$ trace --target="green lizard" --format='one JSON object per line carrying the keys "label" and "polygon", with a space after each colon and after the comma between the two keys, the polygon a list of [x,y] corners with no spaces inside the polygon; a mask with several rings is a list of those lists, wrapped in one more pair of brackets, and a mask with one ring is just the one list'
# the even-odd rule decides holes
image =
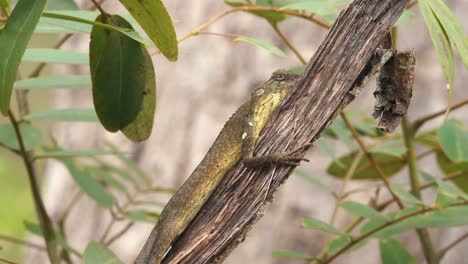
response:
{"label": "green lizard", "polygon": [[297,166],[301,160],[306,160],[295,155],[297,151],[309,146],[309,144],[288,153],[279,153],[263,156],[254,157],[253,154],[257,140],[263,128],[272,114],[282,101],[288,92],[293,86],[299,76],[287,70],[277,70],[272,75],[270,79],[261,86],[254,90],[249,101],[242,105],[227,122],[204,158],[191,175],[170,200],[163,210],[157,223],[136,260],[137,264],[155,263],[159,264],[175,239],[184,231],[223,178],[226,173],[232,169],[241,160],[247,167],[262,166],[270,164],[280,164]]}

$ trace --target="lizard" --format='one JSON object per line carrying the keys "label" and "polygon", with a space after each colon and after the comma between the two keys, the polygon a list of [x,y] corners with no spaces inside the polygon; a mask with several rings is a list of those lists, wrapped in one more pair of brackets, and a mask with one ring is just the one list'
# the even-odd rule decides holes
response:
{"label": "lizard", "polygon": [[299,151],[311,145],[307,144],[297,149],[286,153],[277,153],[261,156],[254,156],[254,149],[261,132],[271,115],[281,103],[300,75],[287,70],[276,70],[264,84],[254,89],[249,100],[240,107],[226,123],[210,149],[191,175],[177,191],[168,202],[161,213],[158,221],[134,263],[138,264],[155,263],[159,264],[171,245],[188,226],[226,174],[238,163],[242,162],[246,167],[254,167],[275,164],[298,166],[301,160],[309,161],[295,154]]}

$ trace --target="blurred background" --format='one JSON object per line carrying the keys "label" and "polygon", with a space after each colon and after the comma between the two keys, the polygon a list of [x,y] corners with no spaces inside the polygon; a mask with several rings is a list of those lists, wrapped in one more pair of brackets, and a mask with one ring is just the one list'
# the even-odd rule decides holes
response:
{"label": "blurred background", "polygon": [[[161,186],[176,188],[182,184],[203,157],[228,118],[249,96],[251,89],[268,79],[273,71],[280,68],[290,69],[302,65],[266,21],[246,13],[236,12],[225,17],[208,28],[207,32],[238,34],[270,42],[285,51],[287,56],[281,57],[244,42],[234,42],[231,38],[203,34],[191,37],[180,44],[180,53],[178,62],[170,62],[160,55],[153,56],[157,83],[157,108],[152,136],[145,143],[133,144],[120,134],[109,134],[97,123],[37,123],[42,130],[53,135],[60,145],[70,149],[102,148],[107,140],[118,146]],[[304,263],[300,261],[272,258],[273,250],[294,250],[317,256],[330,237],[319,231],[302,229],[300,225],[302,217],[313,217],[329,221],[335,206],[335,199],[330,193],[293,174],[278,193],[274,202],[268,207],[264,216],[254,227],[245,240],[226,261],[226,263]],[[408,117],[412,119],[447,107],[446,81],[420,12],[415,5],[412,23],[398,29],[398,46],[400,50],[415,49],[417,63],[413,96]],[[0,148],[0,234],[25,238],[41,244],[41,238],[27,235],[22,221],[35,218],[35,214],[22,160],[15,155]],[[112,216],[84,195],[70,212],[66,227],[68,240],[73,247],[82,252],[90,240],[99,240]],[[56,161],[38,163],[47,210],[52,218],[58,218],[72,201],[78,188],[63,165]],[[164,1],[173,20],[179,37],[186,34],[216,14],[229,8],[222,0],[203,1]],[[29,93],[32,112],[55,108],[92,107],[91,90],[54,90]],[[307,61],[312,56],[326,33],[326,29],[297,18],[290,18],[279,26]],[[115,254],[127,263],[133,261],[154,225],[147,223],[137,223],[110,247]],[[340,189],[341,182],[327,175],[326,170],[331,158],[317,148],[313,148],[308,155],[312,162],[302,164],[300,170],[321,180],[335,189]],[[20,263],[47,263],[44,251],[20,247],[2,240],[0,235],[0,256],[12,259],[25,259]],[[371,242],[361,249],[338,259],[335,263],[380,263],[378,243]],[[456,55],[456,78],[454,90],[454,103],[468,97],[468,72]],[[452,228],[443,230],[431,229],[430,233],[436,247],[441,248],[468,228]],[[374,103],[372,82],[349,107],[370,114]],[[415,232],[406,232],[398,237],[420,263],[425,262]],[[446,0],[447,4],[468,32],[468,2],[463,0]],[[64,49],[88,52],[89,35],[77,34],[64,44]],[[465,263],[468,256],[466,241],[445,256],[443,263]],[[52,65],[45,71],[57,73],[89,73],[88,66],[74,66]],[[36,35],[31,46],[52,48],[58,39],[57,35]],[[428,157],[418,165],[436,176],[440,174],[432,158]],[[109,0],[102,6],[109,12],[124,12],[118,1]],[[335,224],[340,229],[353,218],[339,210]],[[366,203],[373,193],[361,192],[350,199]],[[450,114],[468,122],[465,109]],[[374,183],[359,181],[350,183],[347,188],[370,185]],[[402,171],[393,181],[406,183],[406,171]],[[337,155],[345,154],[348,150],[343,145],[335,144]],[[25,72],[31,71],[33,64],[25,64],[21,70]],[[115,231],[125,226],[125,221],[114,224]],[[81,8],[89,6],[90,2],[77,0]],[[443,120],[437,119],[428,126],[438,126]],[[169,196],[163,195],[154,199],[168,200]],[[8,121],[1,117],[0,123]]]}

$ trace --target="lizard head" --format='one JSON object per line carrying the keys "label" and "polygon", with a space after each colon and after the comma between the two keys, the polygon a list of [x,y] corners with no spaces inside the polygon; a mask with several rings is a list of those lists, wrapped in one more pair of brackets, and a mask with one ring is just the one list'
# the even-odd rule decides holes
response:
{"label": "lizard head", "polygon": [[273,90],[285,88],[290,88],[295,82],[299,76],[299,75],[292,72],[288,70],[283,69],[279,69],[279,70],[274,71],[270,78],[265,84],[265,88],[269,88]]}

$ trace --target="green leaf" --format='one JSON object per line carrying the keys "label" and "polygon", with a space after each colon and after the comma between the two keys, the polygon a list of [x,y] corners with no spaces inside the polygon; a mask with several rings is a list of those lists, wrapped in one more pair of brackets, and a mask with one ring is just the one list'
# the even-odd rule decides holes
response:
{"label": "green leaf", "polygon": [[124,153],[119,150],[119,148],[114,145],[110,142],[106,142],[106,144],[115,154],[124,164],[134,172],[149,185],[151,184],[151,177],[148,176],[141,168],[136,162],[128,158]]}
{"label": "green leaf", "polygon": [[332,132],[336,135],[338,139],[346,145],[349,149],[353,149],[354,145],[354,141],[353,137],[351,133],[347,127],[344,121],[341,117],[339,117],[331,124],[329,128],[330,128]]}
{"label": "green leaf", "polygon": [[136,187],[138,186],[138,183],[134,177],[126,170],[120,168],[116,166],[111,163],[104,161],[96,157],[94,157],[94,160],[101,166],[105,169],[110,171],[110,172],[114,173],[122,179],[123,179],[131,183]]}
{"label": "green leaf", "polygon": [[108,208],[112,207],[117,201],[115,197],[109,192],[93,177],[91,175],[88,171],[81,169],[76,166],[71,158],[60,158],[59,160],[64,163],[64,164],[70,172],[74,180],[83,191],[98,204],[103,207]]}
{"label": "green leaf", "polygon": [[375,219],[379,220],[386,221],[390,220],[387,216],[368,206],[363,204],[351,201],[345,201],[340,204],[340,208],[341,207],[352,214],[356,216],[366,217],[371,219]]}
{"label": "green leaf", "polygon": [[146,49],[142,48],[143,50],[143,65],[140,69],[141,77],[144,81],[144,85],[143,101],[135,120],[128,125],[122,129],[122,133],[133,142],[140,142],[145,140],[149,138],[151,134],[154,123],[154,117],[156,106],[156,83],[154,69],[151,57]]}
{"label": "green leaf", "polygon": [[406,153],[406,149],[402,144],[401,140],[393,140],[391,141],[386,141],[381,144],[379,144],[369,149],[369,152],[374,153],[386,154],[398,158],[402,158],[405,153]]}
{"label": "green leaf", "polygon": [[463,197],[464,198],[468,197],[467,195],[463,193],[455,187],[448,182],[440,181],[438,181],[437,184],[438,185],[436,197],[435,204],[441,208],[443,208],[458,201],[463,201]]}
{"label": "green leaf", "polygon": [[329,144],[330,143],[325,140],[326,139],[320,138],[314,142],[314,145],[318,146],[322,151],[332,158],[336,158],[336,155],[334,147]]}
{"label": "green leaf", "polygon": [[453,162],[449,159],[447,157],[444,153],[440,152],[436,155],[437,162],[440,168],[445,174],[445,175],[449,175],[456,172],[460,172],[462,174],[452,180],[451,181],[467,194],[468,192],[468,162],[464,162],[456,163]]}
{"label": "green leaf", "polygon": [[304,218],[302,222],[302,226],[306,228],[315,229],[321,230],[325,232],[340,235],[345,235],[343,232],[337,229],[329,224],[317,219],[313,218]]}
{"label": "green leaf", "polygon": [[[376,162],[379,164],[384,174],[388,177],[393,176],[406,166],[406,160],[402,158],[397,158],[392,155],[382,154],[378,154],[371,154]],[[356,156],[358,152],[354,151],[339,158],[331,163],[327,169],[327,173],[333,176],[340,178],[344,178],[348,170]],[[366,157],[361,159],[358,165],[355,173],[353,179],[381,180],[381,178],[369,161]]]}
{"label": "green leaf", "polygon": [[128,193],[128,190],[126,186],[122,183],[116,179],[109,173],[108,173],[102,169],[97,167],[87,167],[86,170],[97,179],[120,191],[123,192]]}
{"label": "green leaf", "polygon": [[38,224],[28,221],[29,220],[24,220],[23,222],[26,230],[27,230],[31,233],[39,236],[43,236],[43,232],[41,228]]}
{"label": "green leaf", "polygon": [[276,258],[283,258],[294,259],[311,260],[315,258],[300,252],[285,250],[281,251],[274,251],[272,252],[272,256]]}
{"label": "green leaf", "polygon": [[86,157],[95,156],[108,155],[112,155],[116,154],[112,151],[102,150],[89,149],[91,150],[56,150],[48,151],[43,155],[38,155],[37,154],[36,159],[47,158],[54,158],[73,157]]}
{"label": "green leaf", "polygon": [[8,19],[4,27],[0,32],[0,112],[5,115],[6,115],[9,109],[11,94],[19,65],[30,39],[47,1],[48,0],[19,0],[14,9],[11,15]]}
{"label": "green leaf", "polygon": [[159,217],[159,215],[157,214],[151,213],[147,211],[141,210],[135,210],[131,211],[127,211],[124,216],[128,219],[134,221],[147,222],[152,223],[156,223],[156,222],[157,219],[154,219]]}
{"label": "green leaf", "polygon": [[379,240],[380,253],[382,261],[382,264],[417,264],[416,260],[399,241],[392,238],[384,239]]}
{"label": "green leaf", "polygon": [[76,89],[83,88],[87,88],[91,87],[91,79],[90,75],[64,75],[62,76],[47,76],[29,79],[25,79],[16,81],[14,85],[15,89],[50,89],[69,88]]}
{"label": "green leaf", "polygon": [[337,3],[331,1],[325,0],[315,0],[313,1],[307,0],[305,1],[301,1],[285,5],[281,7],[281,9],[302,10],[312,11],[312,12],[320,14],[323,13],[327,13],[331,10],[343,5],[342,3],[337,4]]}
{"label": "green leaf", "polygon": [[449,84],[450,88],[453,88],[455,72],[454,67],[454,62],[453,53],[450,41],[445,30],[444,29],[431,8],[427,0],[421,0],[419,3],[419,7],[424,19],[441,64],[446,78]]}
{"label": "green leaf", "polygon": [[423,145],[436,150],[440,148],[439,141],[439,135],[438,130],[434,129],[426,132],[420,133],[419,132],[415,138],[415,140],[416,142]]}
{"label": "green leaf", "polygon": [[38,48],[31,48],[26,50],[23,57],[23,61],[34,62],[41,62],[63,64],[89,64],[88,55],[84,53],[73,51],[60,50],[56,49]]}
{"label": "green leaf", "polygon": [[[280,22],[286,19],[288,17],[287,16],[281,13],[276,12],[272,11],[249,11],[247,12],[256,16],[260,17],[272,22]],[[250,6],[263,6],[270,7],[274,6],[271,1],[258,1],[254,4],[232,1],[225,1],[227,0],[223,1],[228,5],[233,7]]]}
{"label": "green leaf", "polygon": [[0,7],[8,10],[9,8],[9,1],[7,0],[0,0]]}
{"label": "green leaf", "polygon": [[[327,251],[327,255],[331,255],[336,253],[337,252],[349,243],[351,242],[351,238],[348,236],[340,236],[335,239],[334,239],[327,243],[326,249]],[[363,246],[367,243],[368,239],[365,239],[358,243],[357,243],[351,247],[345,252],[348,253],[359,248]]]}
{"label": "green leaf", "polygon": [[[40,130],[28,124],[23,123],[18,125],[21,133],[24,145],[26,150],[29,151],[35,149],[39,145],[42,140],[42,134]],[[19,144],[16,135],[14,127],[10,124],[4,124],[0,126],[0,144],[3,144],[8,147],[15,150],[20,150]]]}
{"label": "green leaf", "polygon": [[280,49],[274,45],[260,40],[243,36],[239,36],[241,37],[236,38],[235,41],[239,41],[246,42],[252,44],[253,44],[272,53],[279,56],[286,56],[284,52]]}
{"label": "green leaf", "polygon": [[152,46],[152,43],[147,41],[147,40],[142,38],[136,31],[121,27],[107,24],[98,22],[96,21],[91,21],[77,17],[49,12],[45,12],[44,11],[43,16],[61,21],[73,21],[86,24],[90,24],[94,27],[98,27],[104,29],[110,30],[116,32],[118,32],[140,43],[148,46]]}
{"label": "green leaf", "polygon": [[395,26],[403,26],[408,25],[413,23],[414,21],[415,13],[410,10],[405,10],[397,21],[394,25]]}
{"label": "green leaf", "polygon": [[423,204],[422,201],[421,201],[408,192],[400,185],[395,184],[391,184],[390,187],[393,193],[397,196],[402,200],[408,203],[413,204]]}
{"label": "green leaf", "polygon": [[120,1],[138,22],[150,38],[159,49],[164,56],[171,61],[176,61],[178,56],[178,44],[175,30],[171,19],[162,1],[158,0],[120,0]]}
{"label": "green leaf", "polygon": [[[446,227],[464,226],[468,224],[468,206],[458,206],[446,208],[442,210],[428,212],[421,215],[414,216],[397,223],[392,224],[373,234],[371,237],[376,238],[387,238],[402,232],[415,229],[415,228]],[[365,233],[373,229],[381,227],[386,222],[371,220],[361,228],[361,234]],[[397,213],[390,214],[390,217],[394,218],[403,216],[415,211],[419,208],[407,208]]]}
{"label": "green leaf", "polygon": [[48,0],[46,7],[47,10],[78,10],[79,8],[77,4],[72,0]]}
{"label": "green leaf", "polygon": [[57,110],[52,110],[44,112],[34,113],[24,116],[24,119],[32,121],[39,121],[62,122],[97,122],[98,120],[94,109],[55,109]]}
{"label": "green leaf", "polygon": [[319,178],[311,176],[307,173],[304,171],[299,169],[295,169],[293,173],[298,176],[308,181],[314,185],[318,186],[319,188],[329,192],[332,193],[334,192],[334,189],[329,185],[322,182]]}
{"label": "green leaf", "polygon": [[84,264],[124,264],[124,262],[119,259],[112,251],[103,245],[93,241],[91,241],[87,246],[84,253],[83,260]]}
{"label": "green leaf", "polygon": [[454,120],[448,120],[445,124],[440,127],[439,134],[440,144],[444,152],[452,161],[457,162],[468,161],[468,130],[460,124]]}
{"label": "green leaf", "polygon": [[[153,72],[152,67],[141,67],[146,64],[146,59],[144,55],[144,48],[137,42],[119,33],[105,29],[94,27],[91,34],[90,51],[90,64],[93,87],[93,99],[95,108],[101,124],[110,132],[115,132],[126,127],[135,120],[142,107],[144,94],[147,93],[147,81],[146,77],[149,71]],[[95,20],[107,24],[117,25],[122,27],[131,28],[131,25],[119,16],[115,16],[105,17],[101,15]],[[155,96],[154,93],[148,96]]]}
{"label": "green leaf", "polygon": [[468,38],[462,26],[451,11],[445,4],[442,0],[424,0],[428,3],[439,22],[448,36],[451,42],[453,42],[459,53],[466,68],[468,68]]}

